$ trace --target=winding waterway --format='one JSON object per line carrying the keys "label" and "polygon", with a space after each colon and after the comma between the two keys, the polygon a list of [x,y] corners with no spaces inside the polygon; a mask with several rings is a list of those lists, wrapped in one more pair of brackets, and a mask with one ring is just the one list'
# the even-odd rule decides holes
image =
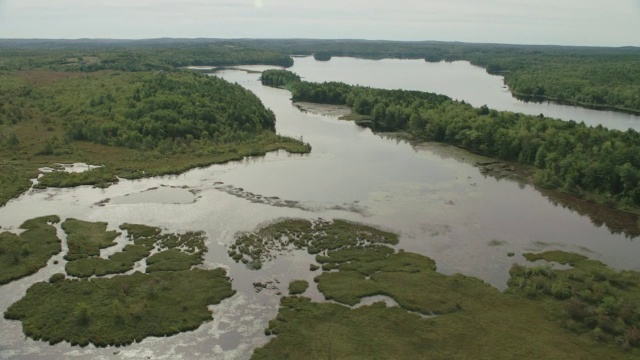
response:
{"label": "winding waterway", "polygon": [[[436,260],[439,271],[449,274],[459,272],[480,278],[500,288],[505,288],[509,268],[513,262],[524,262],[521,252],[557,249],[579,252],[618,268],[640,270],[637,234],[638,219],[551,193],[544,194],[529,185],[483,175],[474,164],[486,159],[449,146],[430,144],[415,147],[398,140],[382,137],[335,117],[304,113],[291,103],[288,91],[261,86],[258,73],[228,70],[215,74],[252,90],[276,113],[278,133],[300,138],[314,146],[311,154],[301,156],[279,152],[238,162],[189,171],[181,175],[122,182],[104,190],[85,187],[31,191],[0,208],[0,227],[14,231],[25,219],[51,214],[91,221],[108,221],[110,230],[125,222],[160,226],[170,231],[205,230],[209,239],[205,267],[226,267],[238,294],[213,307],[214,320],[194,331],[166,338],[149,338],[125,348],[78,348],[63,344],[51,346],[24,337],[20,322],[0,319],[0,357],[21,359],[102,358],[190,359],[194,358],[247,359],[255,348],[269,341],[262,331],[277,312],[280,295],[290,280],[304,278],[313,285],[306,295],[321,301],[308,266],[314,258],[300,251],[285,254],[256,272],[232,261],[226,254],[235,234],[283,217],[321,218],[343,218],[377,226],[400,233],[399,248],[424,254]],[[373,61],[335,58],[328,62],[317,62],[311,58],[297,58],[293,70],[310,80],[336,80],[373,86],[437,91],[472,103],[506,110],[511,98],[502,87],[499,79],[465,63],[428,63],[409,60]],[[581,121],[584,113],[600,121],[611,128],[639,120],[631,115],[579,109],[560,105],[517,103],[521,112],[538,113]],[[22,297],[32,283],[46,280],[65,266],[61,255],[52,258],[48,266],[32,276],[0,287],[0,312]],[[268,288],[256,293],[253,282],[272,282]],[[419,79],[439,79],[428,85]],[[255,202],[256,194],[267,201]],[[553,115],[554,108],[565,115]],[[254,71],[263,67],[246,67]]]}

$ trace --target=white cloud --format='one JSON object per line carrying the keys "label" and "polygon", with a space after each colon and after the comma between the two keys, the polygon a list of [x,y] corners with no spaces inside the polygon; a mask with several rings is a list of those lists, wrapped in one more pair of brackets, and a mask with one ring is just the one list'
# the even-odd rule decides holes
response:
{"label": "white cloud", "polygon": [[97,37],[132,38],[165,37],[266,37],[357,38],[411,40],[447,40],[522,43],[544,43],[590,45],[640,45],[640,6],[637,0],[613,0],[606,2],[599,0],[410,0],[326,0],[322,1],[264,0],[197,0],[181,1],[159,0],[113,0],[106,2],[83,0],[0,0],[0,37],[39,37],[62,38]]}

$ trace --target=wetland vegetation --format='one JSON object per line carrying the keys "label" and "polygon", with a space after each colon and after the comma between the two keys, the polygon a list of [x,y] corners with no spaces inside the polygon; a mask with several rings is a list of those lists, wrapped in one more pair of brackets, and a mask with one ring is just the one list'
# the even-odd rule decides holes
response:
{"label": "wetland vegetation", "polygon": [[[267,226],[253,233],[256,241],[268,244],[273,257],[292,242],[308,239],[299,249],[312,248],[318,263],[331,265],[315,278],[318,289],[331,303],[316,303],[305,297],[282,297],[278,316],[270,322],[265,334],[275,335],[267,345],[254,351],[253,359],[310,358],[389,358],[412,359],[417,357],[503,359],[516,357],[553,359],[576,358],[633,358],[638,356],[639,296],[640,275],[633,271],[618,272],[583,256],[558,251],[526,255],[530,260],[543,259],[573,266],[567,270],[556,270],[549,266],[513,266],[508,290],[502,292],[478,279],[459,274],[445,275],[437,272],[435,261],[422,255],[395,250],[379,239],[392,239],[394,235],[371,227],[338,221],[340,232],[352,238],[351,245],[334,247],[325,241],[322,246],[309,240],[319,236],[312,223],[305,220],[285,220]],[[388,296],[397,302],[398,307],[388,307],[382,303],[352,308],[363,299],[375,295]],[[246,235],[239,235],[236,248],[247,245]],[[331,222],[319,221],[319,225],[331,232]]]}
{"label": "wetland vegetation", "polygon": [[51,225],[57,223],[61,220],[58,216],[46,216],[25,221],[19,228],[23,231],[18,234],[6,231],[0,233],[0,285],[7,283],[34,273],[45,266],[52,256],[58,254],[61,250],[61,241],[57,236],[55,227]]}
{"label": "wetland vegetation", "polygon": [[[70,219],[62,223],[70,242],[66,275],[61,273],[53,275],[49,281],[37,283],[31,286],[24,297],[10,307],[5,313],[5,318],[22,321],[25,334],[34,339],[55,343],[66,341],[73,345],[120,346],[140,341],[149,336],[165,336],[196,329],[204,322],[211,320],[212,314],[208,307],[236,294],[224,269],[191,269],[193,265],[201,265],[206,248],[204,234],[200,232],[189,232],[182,234],[164,234],[157,228],[133,224],[123,224],[120,229],[127,232],[126,244],[123,250],[112,255],[107,259],[99,256],[99,249],[116,245],[111,241],[120,234],[113,231],[106,231],[106,223],[92,223]],[[109,277],[103,276],[130,272],[136,263],[146,259],[146,273],[137,272]],[[89,279],[75,279],[71,277],[85,278],[93,277]]]}

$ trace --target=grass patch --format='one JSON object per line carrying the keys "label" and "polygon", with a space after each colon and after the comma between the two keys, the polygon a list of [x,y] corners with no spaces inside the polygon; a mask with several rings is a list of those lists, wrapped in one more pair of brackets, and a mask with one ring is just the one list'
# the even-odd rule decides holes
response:
{"label": "grass patch", "polygon": [[[112,274],[120,274],[132,270],[136,262],[146,258],[147,272],[188,270],[193,266],[199,264],[203,261],[203,255],[206,250],[204,232],[189,232],[182,234],[162,234],[161,229],[137,224],[124,224],[119,227],[127,231],[129,244],[125,245],[123,250],[112,255],[107,259],[95,256],[80,258],[67,262],[65,269],[68,275],[84,278],[94,276],[102,276]],[[102,223],[85,223],[84,226],[91,227],[106,225]],[[153,249],[159,250],[154,255],[149,256]]]}
{"label": "grass patch", "polygon": [[288,219],[262,228],[255,232],[238,235],[228,254],[237,262],[251,263],[256,261],[263,262],[273,258],[279,253],[296,249],[305,249],[311,254],[325,254],[329,251],[359,247],[371,244],[398,244],[398,235],[364,225],[343,220],[325,221],[321,219],[313,221],[294,219]]}
{"label": "grass patch", "polygon": [[200,264],[202,260],[200,254],[189,254],[174,248],[155,254],[147,259],[147,272],[168,271],[188,270],[194,265]]}
{"label": "grass patch", "polygon": [[289,285],[289,294],[292,295],[297,295],[302,294],[308,289],[309,285],[308,281],[302,280],[294,280],[296,281],[292,281]]}
{"label": "grass patch", "polygon": [[97,346],[126,345],[149,336],[167,336],[198,328],[202,323],[212,319],[212,313],[207,307],[233,295],[230,280],[223,269],[207,270],[196,270],[145,274],[121,275],[108,279],[102,278],[87,280],[67,280],[50,283],[37,283],[28,290],[26,296],[11,306],[5,313],[5,319],[22,320],[24,333],[33,339],[46,341],[53,344],[63,341],[76,345],[85,346],[91,343]]}
{"label": "grass patch", "polygon": [[71,261],[94,256],[100,256],[100,250],[115,245],[114,239],[118,237],[120,233],[116,231],[106,231],[107,223],[101,222],[90,222],[74,219],[68,219],[61,224],[63,229],[67,234],[67,241],[69,249],[68,253],[65,255],[65,259]]}
{"label": "grass patch", "polygon": [[524,253],[523,256],[527,261],[533,262],[539,260],[543,260],[551,262],[555,262],[561,264],[575,265],[577,263],[587,259],[587,257],[582,255],[561,251],[556,250],[552,251],[548,251],[541,253]]}
{"label": "grass patch", "polygon": [[18,235],[8,232],[4,232],[0,233],[0,285],[16,280],[34,273],[45,266],[47,262],[53,255],[58,254],[61,250],[61,242],[56,233],[56,229],[50,224],[57,223],[61,220],[56,216],[46,216],[25,221],[20,227],[24,231]]}
{"label": "grass patch", "polygon": [[68,275],[83,278],[94,276],[102,276],[112,274],[119,274],[124,273],[133,269],[135,263],[149,256],[152,247],[144,245],[137,245],[127,244],[121,252],[116,253],[107,259],[98,257],[82,258],[68,262],[65,267],[65,270]]}

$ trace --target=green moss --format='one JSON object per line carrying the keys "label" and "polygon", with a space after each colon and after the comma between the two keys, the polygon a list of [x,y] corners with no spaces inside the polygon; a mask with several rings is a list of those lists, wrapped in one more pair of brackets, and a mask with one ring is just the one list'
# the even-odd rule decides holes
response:
{"label": "green moss", "polygon": [[37,283],[28,290],[26,296],[11,306],[5,313],[5,319],[22,320],[25,333],[32,338],[49,342],[53,344],[63,341],[82,346],[92,343],[97,346],[124,345],[152,336],[165,336],[196,329],[204,322],[212,319],[212,313],[206,306],[216,304],[235,293],[224,270],[195,270],[186,271],[128,275],[88,280],[68,280],[52,283]]}
{"label": "green moss", "polygon": [[294,280],[296,281],[292,281],[289,285],[289,294],[294,295],[302,294],[306,291],[309,286],[309,282],[302,280]]}
{"label": "green moss", "polygon": [[57,236],[55,227],[49,225],[52,223],[57,223],[61,220],[56,216],[46,216],[25,221],[20,227],[24,231],[18,235],[8,232],[4,232],[0,233],[0,284],[5,284],[34,273],[46,265],[47,261],[54,255],[61,251],[61,243]]}
{"label": "green moss", "polygon": [[68,253],[65,255],[65,259],[70,261],[88,257],[100,255],[100,250],[115,245],[114,239],[120,235],[117,231],[106,231],[107,223],[101,222],[94,223],[73,219],[68,219],[62,223],[62,227],[67,234],[67,241],[69,249]]}

